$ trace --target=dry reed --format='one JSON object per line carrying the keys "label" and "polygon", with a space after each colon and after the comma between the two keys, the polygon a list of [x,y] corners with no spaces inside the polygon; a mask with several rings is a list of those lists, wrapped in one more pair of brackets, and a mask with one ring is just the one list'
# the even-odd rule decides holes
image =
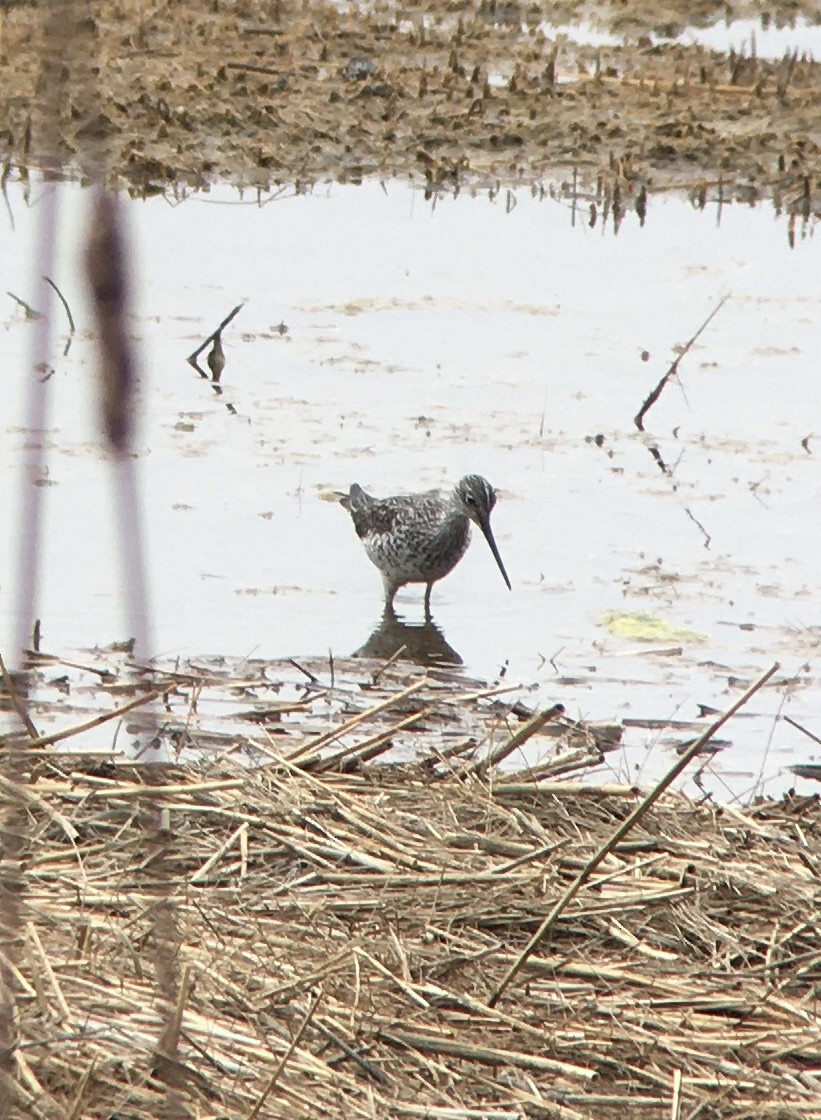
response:
{"label": "dry reed", "polygon": [[[14,1077],[5,1081],[19,1117],[153,1117],[162,1115],[170,1085],[178,1115],[202,1118],[428,1117],[446,1119],[539,1117],[821,1117],[821,1026],[817,1012],[821,943],[818,918],[821,812],[817,799],[796,798],[723,809],[666,792],[598,865],[493,1007],[493,994],[556,903],[637,806],[637,791],[484,771],[448,756],[442,728],[464,739],[466,718],[489,731],[483,746],[500,749],[512,734],[492,702],[401,670],[374,688],[360,667],[360,687],[273,709],[256,668],[233,677],[248,720],[249,688],[272,721],[226,737],[226,749],[204,761],[146,767],[102,764],[98,756],[36,751],[21,809],[29,816],[21,908],[23,947],[14,964],[18,1031]],[[202,708],[211,689],[227,690],[229,674],[190,668],[142,680],[146,692],[163,691],[195,747],[198,731],[190,694]],[[164,1006],[156,970],[156,907],[173,905],[179,994],[175,1007]],[[386,735],[393,725],[425,746],[416,762],[391,765],[363,763],[355,746]],[[160,868],[138,824],[154,805],[170,822]],[[294,721],[283,753],[275,733],[282,717]],[[116,672],[103,679],[120,706],[123,682]],[[173,1030],[173,1052],[160,1043],[160,1029]],[[318,727],[318,707],[334,713]]]}

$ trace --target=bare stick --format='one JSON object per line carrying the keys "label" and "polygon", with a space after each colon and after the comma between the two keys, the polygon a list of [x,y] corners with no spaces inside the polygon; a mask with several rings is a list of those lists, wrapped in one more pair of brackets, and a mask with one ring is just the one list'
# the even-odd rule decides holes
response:
{"label": "bare stick", "polygon": [[237,63],[229,62],[225,64],[226,69],[270,75],[279,77],[282,73],[282,69],[269,67],[248,63]]}
{"label": "bare stick", "polygon": [[660,396],[667,383],[672,377],[677,376],[679,363],[689,351],[712,320],[730,297],[728,296],[723,297],[695,333],[686,343],[674,360],[667,371],[646,399],[634,419],[634,422],[639,431],[644,431],[644,417]]}
{"label": "bare stick", "polygon": [[390,1080],[375,1064],[367,1060],[359,1051],[347,1044],[337,1031],[332,1030],[321,1018],[315,1018],[312,1025],[336,1046],[368,1076],[378,1083],[386,1086],[390,1086]]}
{"label": "bare stick", "polygon": [[797,729],[817,744],[821,744],[821,738],[812,732],[792,718],[786,715],[782,715],[782,720]]}
{"label": "bare stick", "polygon": [[68,303],[56,283],[49,276],[43,276],[43,280],[50,285],[57,295],[63,306],[69,322],[70,329],[70,333],[73,337],[76,329],[72,314]]}
{"label": "bare stick", "polygon": [[436,707],[432,705],[421,708],[402,719],[396,724],[375,734],[362,742],[341,748],[333,754],[317,761],[311,758],[300,760],[300,766],[312,768],[315,772],[339,768],[347,769],[355,762],[369,761],[390,749],[394,735],[405,730],[433,713]]}
{"label": "bare stick", "polygon": [[22,650],[29,664],[34,667],[41,665],[60,665],[97,675],[102,683],[116,681],[116,674],[110,669],[97,667],[87,663],[61,657],[39,649],[34,648]]}
{"label": "bare stick", "polygon": [[186,965],[177,992],[177,999],[172,1013],[165,1025],[165,1029],[159,1044],[157,1056],[160,1060],[164,1059],[174,1063],[178,1052],[180,1029],[185,1005],[191,988],[192,978],[190,965]]}
{"label": "bare stick", "polygon": [[661,780],[617,828],[606,842],[585,866],[574,881],[551,910],[514,963],[510,967],[488,1001],[492,1008],[517,974],[542,941],[580,889],[590,878],[595,870],[698,753],[705,743],[758,691],[768,682],[781,666],[776,662],[728,709],[707,729],[701,734]]}
{"label": "bare stick", "polygon": [[288,762],[300,762],[308,755],[313,754],[320,748],[338,739],[364,721],[405,700],[430,683],[426,677],[413,683],[398,693],[392,695],[368,709],[355,715],[333,730],[324,733],[312,740],[304,744],[286,756]]}
{"label": "bare stick", "polygon": [[9,673],[1,655],[0,656],[0,675],[12,706],[31,739],[34,740],[38,738],[39,733],[30,716],[26,707],[24,699],[20,694],[15,682]]}
{"label": "bare stick", "polygon": [[28,746],[38,748],[53,744],[96,727],[104,723],[121,716],[137,707],[145,705],[158,698],[162,693],[153,691],[143,695],[116,709],[67,728],[32,739]]}
{"label": "bare stick", "polygon": [[320,684],[319,678],[309,670],[301,665],[294,658],[286,658],[287,662],[308,678],[311,684]]}
{"label": "bare stick", "polygon": [[244,306],[244,301],[234,307],[213,332],[208,336],[204,340],[197,349],[188,356],[187,361],[203,378],[208,379],[208,375],[202,370],[197,361],[197,359],[210,343],[219,337],[222,331],[232,320]]}
{"label": "bare stick", "polygon": [[375,671],[372,677],[372,681],[373,685],[377,685],[382,675],[398,660],[399,660],[408,647],[404,643],[385,661],[379,669]]}
{"label": "bare stick", "polygon": [[561,703],[557,703],[547,710],[537,713],[520,728],[509,740],[493,751],[485,758],[470,764],[468,771],[484,773],[497,766],[549,722],[564,714],[565,708]]}
{"label": "bare stick", "polygon": [[688,507],[684,507],[684,511],[687,516],[697,527],[703,535],[704,539],[704,548],[709,550],[712,538],[700,521],[696,518]]}
{"label": "bare stick", "polygon": [[255,1120],[289,1060],[299,1044],[314,1015],[321,998],[321,988],[318,994],[314,994],[303,1019],[293,1039],[255,1105],[248,1115],[248,1120]]}
{"label": "bare stick", "polygon": [[34,309],[27,303],[11,291],[7,291],[7,295],[20,306],[22,307],[28,320],[34,320],[42,318],[42,313]]}

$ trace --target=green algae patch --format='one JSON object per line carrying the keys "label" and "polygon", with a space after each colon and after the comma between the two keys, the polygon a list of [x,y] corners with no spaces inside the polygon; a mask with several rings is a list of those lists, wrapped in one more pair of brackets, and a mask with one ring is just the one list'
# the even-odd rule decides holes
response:
{"label": "green algae patch", "polygon": [[664,619],[645,612],[631,612],[609,611],[600,617],[599,624],[607,628],[612,635],[634,641],[648,642],[702,643],[706,641],[706,635],[695,631],[673,625]]}

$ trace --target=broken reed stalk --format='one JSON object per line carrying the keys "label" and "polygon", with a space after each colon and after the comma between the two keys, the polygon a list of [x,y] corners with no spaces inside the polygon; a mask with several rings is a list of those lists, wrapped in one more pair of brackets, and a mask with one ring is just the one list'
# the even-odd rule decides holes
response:
{"label": "broken reed stalk", "polygon": [[266,1087],[248,1115],[248,1120],[256,1120],[265,1102],[278,1081],[288,1062],[299,1045],[314,1016],[322,996],[321,989],[312,995],[311,1000],[298,1029],[288,1048],[270,1078]]}
{"label": "broken reed stalk", "polygon": [[315,1016],[313,1020],[314,1028],[324,1035],[326,1039],[339,1048],[342,1054],[360,1068],[365,1075],[375,1082],[389,1088],[391,1080],[382,1072],[378,1066],[364,1058],[362,1054],[345,1042],[339,1025],[335,1023],[331,1027],[327,1021]]}
{"label": "broken reed stalk", "polygon": [[315,761],[309,758],[302,761],[301,765],[308,766],[315,771],[342,768],[349,768],[358,762],[370,761],[391,748],[394,735],[411,727],[434,712],[436,707],[432,705],[421,708],[388,728],[380,731],[360,742],[340,749],[326,758]]}
{"label": "broken reed stalk", "polygon": [[821,738],[799,723],[790,716],[782,714],[780,718],[791,726],[798,730],[817,744],[821,745]]}
{"label": "broken reed stalk", "polygon": [[[199,366],[197,359],[210,343],[218,341],[224,328],[227,326],[245,305],[245,300],[232,309],[229,313],[221,322],[187,358],[187,362],[197,371],[202,378],[208,379],[208,375]],[[214,379],[218,380],[218,376]],[[220,367],[220,374],[222,370]]]}
{"label": "broken reed stalk", "polygon": [[397,660],[401,659],[407,648],[405,643],[397,648],[391,656],[385,660],[381,666],[373,673],[372,682],[374,686],[378,685],[379,681],[384,674]]}
{"label": "broken reed stalk", "polygon": [[61,656],[48,653],[38,648],[24,649],[28,667],[34,667],[41,665],[60,665],[80,670],[98,676],[101,682],[112,681],[116,680],[116,675],[111,669],[94,666],[86,662],[81,662]]}
{"label": "broken reed stalk", "polygon": [[490,752],[485,758],[473,762],[466,768],[466,772],[475,773],[483,775],[500,764],[547,724],[565,713],[564,704],[558,703],[548,709],[537,713],[530,719],[512,736],[504,743]]}
{"label": "broken reed stalk", "polygon": [[400,1045],[439,1055],[448,1055],[494,1065],[509,1066],[521,1069],[556,1073],[561,1064],[552,1059],[531,1053],[491,1047],[462,1041],[457,1038],[447,1038],[440,1034],[424,1034],[397,1027],[380,1030],[380,1037],[387,1038]]}
{"label": "broken reed stalk", "polygon": [[[325,759],[317,759],[310,757],[300,759],[301,766],[315,770],[324,770],[339,768],[339,763],[345,763],[344,769],[349,769],[356,763],[369,762],[390,749],[393,735],[408,729],[436,711],[436,705],[430,704],[405,717],[395,724],[352,746],[342,748],[334,754]],[[456,696],[450,699],[453,704],[465,703],[504,691],[509,691],[507,686],[503,689],[491,688]],[[399,694],[396,699],[403,699],[424,685],[432,683],[426,677]],[[384,709],[387,704],[383,703],[353,718],[358,723]],[[353,720],[343,727],[349,730]],[[558,704],[551,712],[556,708],[564,709]]]}
{"label": "broken reed stalk", "polygon": [[680,362],[686,355],[697,340],[730,297],[726,295],[721,299],[691,338],[687,341],[673,361],[667,371],[645,400],[634,418],[634,423],[639,431],[644,431],[644,418],[651,407],[655,404],[669,380],[677,375]]}
{"label": "broken reed stalk", "polygon": [[[555,756],[531,766],[524,766],[519,770],[512,771],[506,774],[505,778],[506,782],[514,782],[538,784],[542,789],[546,780],[555,778],[561,775],[589,768],[594,752],[589,748],[580,748],[571,751],[561,756]],[[600,760],[603,755],[601,747],[596,747]],[[494,791],[499,787],[494,784]]]}
{"label": "broken reed stalk", "polygon": [[69,820],[51,806],[49,802],[31,791],[28,784],[16,782],[0,772],[0,793],[5,794],[10,806],[14,805],[21,809],[42,811],[56,823],[72,843],[78,838],[79,833]]}
{"label": "broken reed stalk", "polygon": [[42,313],[34,309],[25,301],[12,292],[7,290],[6,294],[23,309],[27,320],[36,320],[42,318]]}
{"label": "broken reed stalk", "polygon": [[488,1003],[493,1007],[581,888],[590,878],[594,871],[699,752],[705,743],[756,693],[766,684],[779,669],[779,663],[775,662],[744,694],[699,736],[650,792],[619,826],[583,869],[550,911],[521,953],[508,970],[489,998]]}
{"label": "broken reed stalk", "polygon": [[196,871],[189,877],[189,883],[194,884],[204,880],[212,869],[221,859],[226,852],[237,842],[241,845],[243,836],[247,837],[249,822],[242,822],[208,860]]}
{"label": "broken reed stalk", "polygon": [[71,307],[68,306],[68,301],[52,279],[53,278],[47,277],[42,278],[53,288],[57,294],[57,298],[63,306],[68,322],[68,332],[70,337],[75,334],[74,318]]}
{"label": "broken reed stalk", "polygon": [[340,726],[329,731],[304,744],[286,756],[289,763],[302,762],[306,756],[312,755],[321,748],[339,738],[365,721],[406,699],[428,685],[429,681],[426,677],[413,683],[398,693],[389,696],[363,712],[358,713]]}
{"label": "broken reed stalk", "polygon": [[[60,742],[94,728],[119,717],[136,708],[150,703],[158,698],[163,693],[156,691],[151,691],[112,711],[77,724],[46,735],[40,735],[25,744],[25,749],[32,748],[40,748]],[[0,745],[4,745],[4,738],[0,738]]]}
{"label": "broken reed stalk", "polygon": [[[36,740],[39,734],[28,712],[24,699],[20,694],[15,681],[8,671],[2,656],[0,654],[0,675],[11,704],[17,716],[31,740]],[[0,735],[0,745],[4,742],[4,737]]]}

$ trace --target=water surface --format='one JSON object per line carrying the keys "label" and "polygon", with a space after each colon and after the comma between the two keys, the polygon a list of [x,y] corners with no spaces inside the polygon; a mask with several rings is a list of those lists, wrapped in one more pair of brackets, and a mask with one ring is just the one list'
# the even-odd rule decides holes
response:
{"label": "water surface", "polygon": [[[514,588],[508,593],[482,537],[432,596],[435,620],[469,672],[535,686],[527,702],[563,701],[572,716],[637,720],[615,769],[646,780],[669,764],[671,733],[643,725],[649,718],[695,720],[701,704],[721,709],[776,658],[793,689],[768,688],[727,734],[735,743],[713,765],[735,791],[753,785],[761,771],[776,789],[785,763],[809,760],[818,748],[776,716],[782,711],[819,733],[821,712],[816,666],[821,559],[818,528],[821,393],[815,359],[821,345],[818,247],[810,229],[790,247],[785,220],[768,208],[695,208],[680,198],[653,198],[645,227],[630,214],[614,237],[612,224],[591,226],[565,204],[521,194],[436,199],[435,205],[402,183],[371,183],[267,201],[221,188],[174,205],[162,198],[127,204],[138,296],[132,325],[141,353],[142,411],[137,447],[150,567],[152,645],[157,655],[343,656],[363,646],[381,615],[381,583],[332,493],[356,481],[377,495],[450,484],[469,471],[483,473],[501,490],[493,527]],[[61,186],[58,281],[80,327],[67,358],[55,354],[48,438],[46,547],[40,605],[44,646],[50,650],[94,646],[127,636],[114,535],[116,493],[97,433],[93,345],[76,247],[87,204],[81,187]],[[3,314],[2,522],[13,525],[24,431],[23,391],[31,326],[10,299]],[[31,264],[42,186],[25,202],[21,185],[10,183],[8,216],[0,233],[3,288],[33,302]],[[227,363],[219,395],[186,364],[185,358],[241,299],[248,302],[224,335]],[[632,417],[682,345],[726,294],[730,297],[637,432]],[[15,532],[0,539],[2,648],[11,642]],[[646,612],[668,628],[666,641],[638,642],[612,616]],[[409,587],[396,597],[399,613],[421,620],[422,589]]]}

